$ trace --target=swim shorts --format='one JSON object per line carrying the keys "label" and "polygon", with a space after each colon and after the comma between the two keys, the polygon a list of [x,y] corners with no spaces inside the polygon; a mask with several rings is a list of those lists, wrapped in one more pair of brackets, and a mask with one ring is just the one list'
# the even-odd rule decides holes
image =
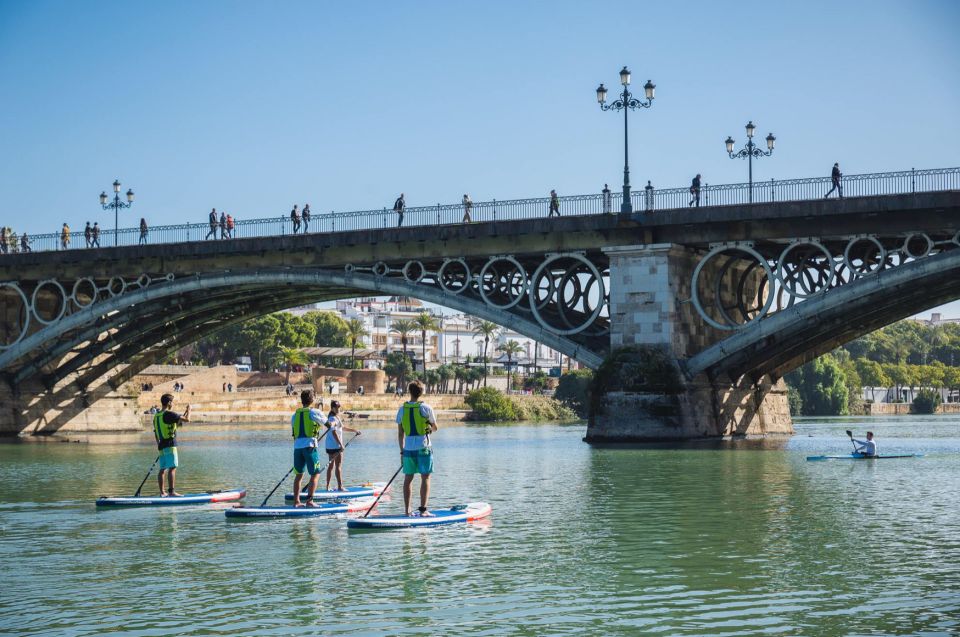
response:
{"label": "swim shorts", "polygon": [[305,469],[311,475],[315,475],[319,473],[320,469],[319,465],[320,459],[318,451],[316,447],[310,447],[306,448],[294,449],[294,472],[299,475],[303,473]]}
{"label": "swim shorts", "polygon": [[159,463],[160,469],[174,469],[178,467],[178,455],[176,447],[168,447],[159,451],[160,458]]}
{"label": "swim shorts", "polygon": [[433,456],[431,448],[422,448],[424,449],[409,451],[404,449],[402,459],[402,468],[404,475],[425,474],[431,474],[433,471]]}

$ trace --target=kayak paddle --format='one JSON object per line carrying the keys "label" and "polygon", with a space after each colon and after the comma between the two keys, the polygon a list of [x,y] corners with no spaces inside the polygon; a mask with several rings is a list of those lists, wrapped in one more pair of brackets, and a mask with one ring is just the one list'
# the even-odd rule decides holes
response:
{"label": "kayak paddle", "polygon": [[854,453],[858,452],[858,449],[852,435],[852,433],[850,430],[846,430],[846,433],[850,439],[852,444],[854,448]]}
{"label": "kayak paddle", "polygon": [[159,454],[154,461],[134,495],[134,497],[139,497],[142,489],[148,478],[152,472],[153,469],[156,465],[159,460],[160,456]]}

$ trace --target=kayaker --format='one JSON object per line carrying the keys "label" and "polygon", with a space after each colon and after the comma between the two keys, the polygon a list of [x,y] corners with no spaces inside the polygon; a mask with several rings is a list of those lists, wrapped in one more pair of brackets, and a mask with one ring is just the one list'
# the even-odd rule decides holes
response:
{"label": "kayaker", "polygon": [[427,508],[430,488],[430,476],[433,470],[433,460],[431,443],[429,434],[438,430],[433,408],[419,400],[423,393],[423,387],[419,381],[413,381],[407,386],[411,398],[401,406],[397,414],[396,421],[398,425],[398,442],[401,450],[402,468],[404,475],[403,491],[405,515],[411,517],[411,505],[412,483],[414,475],[419,473],[421,478],[419,516],[433,517]]}
{"label": "kayaker", "polygon": [[304,507],[300,500],[302,478],[305,469],[310,475],[305,506],[310,507],[316,507],[313,498],[319,478],[320,466],[320,458],[317,446],[317,435],[322,425],[327,422],[321,410],[312,408],[315,398],[313,390],[303,390],[301,394],[302,407],[296,410],[291,419],[292,434],[294,438],[294,463],[293,467],[295,475],[293,490],[295,507]]}
{"label": "kayaker", "polygon": [[329,461],[326,474],[326,491],[330,490],[332,476],[335,470],[338,491],[345,491],[343,486],[342,467],[344,447],[343,436],[343,431],[354,433],[358,436],[362,433],[358,430],[344,425],[339,417],[340,407],[339,401],[333,400],[330,405],[330,410],[326,422],[328,432],[326,438],[325,446]]}
{"label": "kayaker", "polygon": [[877,456],[877,445],[875,441],[873,432],[868,431],[866,434],[866,440],[863,441],[851,438],[856,446],[856,452],[868,457],[872,457]]}
{"label": "kayaker", "polygon": [[[171,409],[175,398],[172,394],[166,393],[161,396],[161,408],[153,417],[154,432],[159,452],[159,463],[158,484],[161,497],[174,496],[181,496],[175,490],[175,477],[178,460],[176,434],[178,426],[184,422],[190,422],[190,405],[188,404],[183,414],[174,413]],[[164,490],[164,478],[166,472],[168,489]]]}

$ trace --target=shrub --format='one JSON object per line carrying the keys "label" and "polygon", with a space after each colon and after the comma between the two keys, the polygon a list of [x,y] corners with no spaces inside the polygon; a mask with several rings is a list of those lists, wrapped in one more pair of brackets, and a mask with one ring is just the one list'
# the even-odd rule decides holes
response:
{"label": "shrub", "polygon": [[497,422],[514,421],[519,419],[513,403],[502,393],[493,387],[486,387],[469,392],[465,400],[479,420]]}
{"label": "shrub", "polygon": [[508,396],[518,420],[527,421],[548,421],[550,422],[579,420],[577,414],[568,407],[559,401],[545,396],[529,395],[525,396]]}
{"label": "shrub", "polygon": [[940,393],[930,389],[921,389],[914,398],[912,405],[914,413],[925,414],[934,414],[942,401]]}
{"label": "shrub", "polygon": [[594,375],[591,369],[569,371],[561,376],[555,393],[554,398],[563,403],[583,418],[587,416],[590,386]]}

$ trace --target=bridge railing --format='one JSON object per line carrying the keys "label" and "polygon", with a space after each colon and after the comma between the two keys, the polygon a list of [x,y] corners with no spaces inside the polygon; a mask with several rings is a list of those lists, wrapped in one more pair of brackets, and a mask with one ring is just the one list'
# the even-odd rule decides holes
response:
{"label": "bridge railing", "polygon": [[[821,199],[831,189],[831,177],[810,178],[754,182],[752,188],[746,183],[716,185],[703,184],[700,195],[700,207],[743,205],[762,203]],[[960,168],[944,168],[843,176],[842,183],[844,197],[855,197],[953,190],[960,190]],[[315,213],[306,229],[307,233],[330,233],[380,229],[400,226],[400,215],[388,208],[345,212]],[[550,197],[473,202],[469,210],[471,223],[547,218],[550,212]],[[142,243],[157,244],[219,239],[224,236],[224,229],[205,223],[173,224],[150,227]],[[689,187],[658,189],[650,187],[632,191],[631,201],[634,211],[638,213],[689,207],[692,197]],[[603,193],[559,197],[560,216],[580,216],[620,212],[622,192],[611,192],[606,197]],[[466,207],[460,203],[405,208],[401,227],[447,225],[466,222]],[[293,233],[293,223],[288,215],[255,219],[236,220],[228,238],[274,237]],[[30,236],[30,246],[33,251],[63,250],[61,232]],[[120,228],[116,235],[116,245],[136,245],[141,242],[140,229]],[[82,229],[73,228],[67,250],[86,247]],[[101,229],[99,243],[102,248],[115,245],[114,229]],[[19,236],[8,237],[8,252],[20,251]]]}

